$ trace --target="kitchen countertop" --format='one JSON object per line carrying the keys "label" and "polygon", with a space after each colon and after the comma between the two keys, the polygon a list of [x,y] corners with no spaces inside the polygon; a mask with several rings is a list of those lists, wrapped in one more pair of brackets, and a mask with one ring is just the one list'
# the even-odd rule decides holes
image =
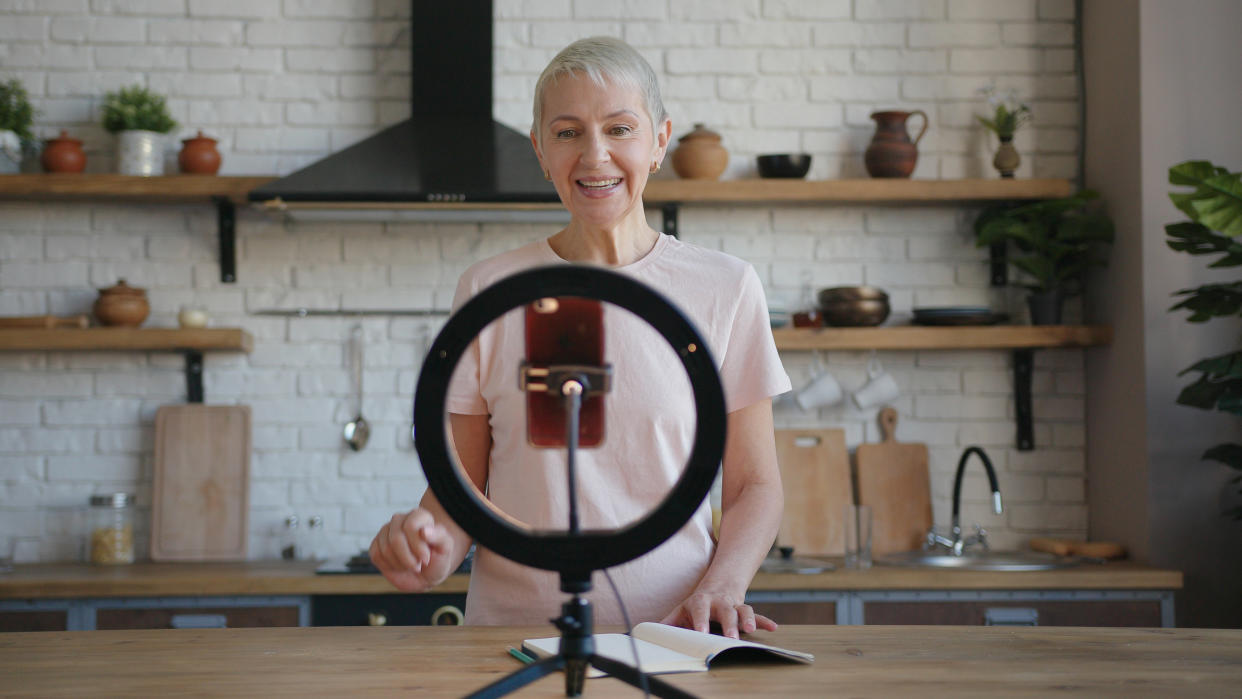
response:
{"label": "kitchen countertop", "polygon": [[[397,592],[382,576],[375,574],[315,575],[315,561],[253,561],[237,563],[139,563],[127,566],[106,567],[83,564],[45,564],[17,565],[12,572],[0,574],[0,599],[37,599],[101,597],[268,595],[377,594]],[[1047,571],[1023,572],[998,572],[920,569],[877,566],[867,570],[837,570],[816,575],[758,573],[749,588],[753,591],[806,590],[992,590],[1104,589],[1173,590],[1182,588],[1182,573],[1122,561]],[[461,574],[452,576],[431,592],[460,593],[467,590],[468,576]]]}
{"label": "kitchen countertop", "polygon": [[[758,641],[815,654],[812,665],[752,664],[724,666],[705,672],[664,675],[660,679],[702,697],[805,696],[1134,696],[1230,696],[1242,677],[1242,631],[1233,629],[1132,629],[1025,627],[786,626],[775,632],[754,635]],[[173,692],[201,695],[462,696],[520,667],[504,650],[526,638],[552,635],[545,627],[332,627],[10,633],[0,635],[0,673],[7,691],[17,695],[86,695],[149,696]],[[611,678],[587,680],[584,697],[633,697],[637,691]],[[564,697],[563,675],[557,672],[527,688],[519,696]]]}

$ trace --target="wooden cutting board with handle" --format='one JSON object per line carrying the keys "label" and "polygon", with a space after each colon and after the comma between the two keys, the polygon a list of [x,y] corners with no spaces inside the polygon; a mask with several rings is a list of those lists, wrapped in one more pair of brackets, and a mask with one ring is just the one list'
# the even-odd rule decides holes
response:
{"label": "wooden cutting board with handle", "polygon": [[251,445],[250,406],[210,406],[193,404],[160,407],[155,418],[155,459],[152,505],[151,559],[158,561],[200,561],[243,560],[247,557],[248,485]]}
{"label": "wooden cutting board with handle", "polygon": [[897,411],[889,405],[879,412],[882,442],[859,445],[856,451],[859,504],[871,506],[873,519],[873,554],[915,550],[921,547],[933,522],[927,447],[921,443],[900,443],[896,441]]}
{"label": "wooden cutting board with handle", "polygon": [[848,452],[843,429],[781,429],[776,431],[777,458],[781,473],[785,503],[781,527],[777,543],[781,546],[792,546],[796,555],[842,555],[844,551],[843,514],[844,506],[853,502]]}

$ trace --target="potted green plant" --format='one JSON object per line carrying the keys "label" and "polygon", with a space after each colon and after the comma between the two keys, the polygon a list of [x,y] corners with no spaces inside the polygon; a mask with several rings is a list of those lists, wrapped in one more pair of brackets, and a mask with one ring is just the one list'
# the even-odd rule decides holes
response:
{"label": "potted green plant", "polygon": [[27,92],[19,80],[12,79],[6,82],[0,82],[0,173],[11,174],[19,172],[24,151],[33,149],[35,141],[31,129],[35,111],[29,100]]}
{"label": "potted green plant", "polygon": [[[1194,255],[1222,255],[1208,267],[1223,268],[1242,266],[1242,244],[1238,239],[1242,234],[1242,173],[1230,172],[1207,161],[1186,161],[1169,169],[1169,184],[1194,187],[1194,192],[1173,192],[1169,195],[1177,207],[1192,219],[1165,226],[1170,249]],[[1179,404],[1206,410],[1218,410],[1242,416],[1242,348],[1236,347],[1232,352],[1203,359],[1178,373],[1178,376],[1198,371],[1198,379],[1183,388],[1176,400]],[[1174,292],[1183,299],[1169,309],[1190,311],[1189,322],[1202,323],[1216,317],[1242,317],[1242,278],[1231,282],[1211,283]],[[1201,459],[1219,462],[1241,473],[1231,480],[1235,484],[1242,482],[1242,443],[1224,443],[1208,448]],[[1235,507],[1224,514],[1242,520],[1242,507]]]}
{"label": "potted green plant", "polygon": [[1012,142],[1015,134],[1020,128],[1031,120],[1032,114],[1028,105],[1019,101],[1015,91],[1009,90],[1003,95],[998,95],[994,86],[989,86],[981,90],[994,112],[990,117],[975,115],[978,121],[998,137],[1000,144],[993,160],[993,165],[1000,173],[1002,178],[1013,178],[1016,170],[1020,163],[1020,156]]}
{"label": "potted green plant", "polygon": [[1114,226],[1107,214],[1089,207],[1087,203],[1099,197],[1093,190],[1083,190],[1069,197],[1016,205],[1006,204],[986,208],[974,222],[977,246],[1007,246],[1011,241],[1016,251],[1008,254],[1009,262],[1026,276],[1020,284],[1030,291],[1028,299],[1032,323],[1038,325],[1059,324],[1064,299],[1082,292],[1083,276],[1090,266],[1106,264],[1100,252],[1103,245],[1113,240]]}
{"label": "potted green plant", "polygon": [[153,176],[163,174],[164,144],[164,135],[176,127],[177,123],[170,115],[165,98],[141,86],[134,86],[107,93],[103,105],[103,126],[108,132],[119,134],[118,149],[118,171],[122,174]]}

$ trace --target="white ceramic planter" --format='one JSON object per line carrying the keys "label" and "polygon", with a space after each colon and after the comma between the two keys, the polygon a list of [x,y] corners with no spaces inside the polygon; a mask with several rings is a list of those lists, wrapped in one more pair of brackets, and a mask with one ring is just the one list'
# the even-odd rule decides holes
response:
{"label": "white ceramic planter", "polygon": [[0,130],[0,174],[17,174],[20,170],[22,155],[21,143],[16,133],[10,130]]}
{"label": "white ceramic planter", "polygon": [[164,135],[157,132],[142,130],[126,130],[119,133],[118,148],[118,172],[125,175],[158,176],[164,174]]}

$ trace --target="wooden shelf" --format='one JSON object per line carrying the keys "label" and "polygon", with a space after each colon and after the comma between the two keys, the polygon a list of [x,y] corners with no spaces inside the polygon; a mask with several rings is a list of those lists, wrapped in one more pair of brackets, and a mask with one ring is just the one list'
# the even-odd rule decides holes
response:
{"label": "wooden shelf", "polygon": [[148,177],[113,174],[77,174],[51,173],[36,174],[0,175],[0,198],[104,198],[140,201],[163,201],[172,202],[195,201],[223,196],[236,204],[245,204],[250,191],[272,180],[271,176],[246,177],[201,175],[175,175]]}
{"label": "wooden shelf", "polygon": [[1062,347],[1086,347],[1110,344],[1113,330],[1107,326],[1022,326],[1018,325],[943,327],[912,326],[846,328],[781,328],[773,331],[777,347],[783,350],[897,350],[1026,349]]}
{"label": "wooden shelf", "polygon": [[[674,179],[649,181],[644,196],[647,203],[706,203],[733,204],[796,203],[813,204],[861,202],[883,203],[1042,199],[1069,196],[1072,192],[1071,182],[1063,179],[969,179],[947,180],[913,179],[847,179],[833,180],[747,179],[719,181]],[[237,204],[246,203],[250,191],[273,180],[274,176],[231,176],[175,175],[151,177],[85,173],[81,174],[25,174],[0,176],[0,197],[69,198],[115,198],[156,201],[184,201],[215,197],[225,197]],[[349,207],[350,202],[332,204],[337,208]],[[457,206],[468,209],[475,205],[467,202]],[[384,205],[359,203],[371,207]]]}
{"label": "wooden shelf", "polygon": [[80,329],[0,329],[0,351],[80,351],[103,350],[142,351],[204,351],[213,350],[250,352],[253,348],[253,338],[247,331],[236,328],[211,328],[197,329],[100,327]]}
{"label": "wooden shelf", "polygon": [[887,179],[795,180],[791,179],[744,179],[720,181],[700,180],[650,180],[644,194],[644,201],[650,203],[674,202],[683,204],[702,203],[735,204],[795,203],[814,204],[862,202],[883,203],[945,202],[995,200],[1047,199],[1069,196],[1072,192],[1072,184],[1066,179],[961,179],[957,180]]}

